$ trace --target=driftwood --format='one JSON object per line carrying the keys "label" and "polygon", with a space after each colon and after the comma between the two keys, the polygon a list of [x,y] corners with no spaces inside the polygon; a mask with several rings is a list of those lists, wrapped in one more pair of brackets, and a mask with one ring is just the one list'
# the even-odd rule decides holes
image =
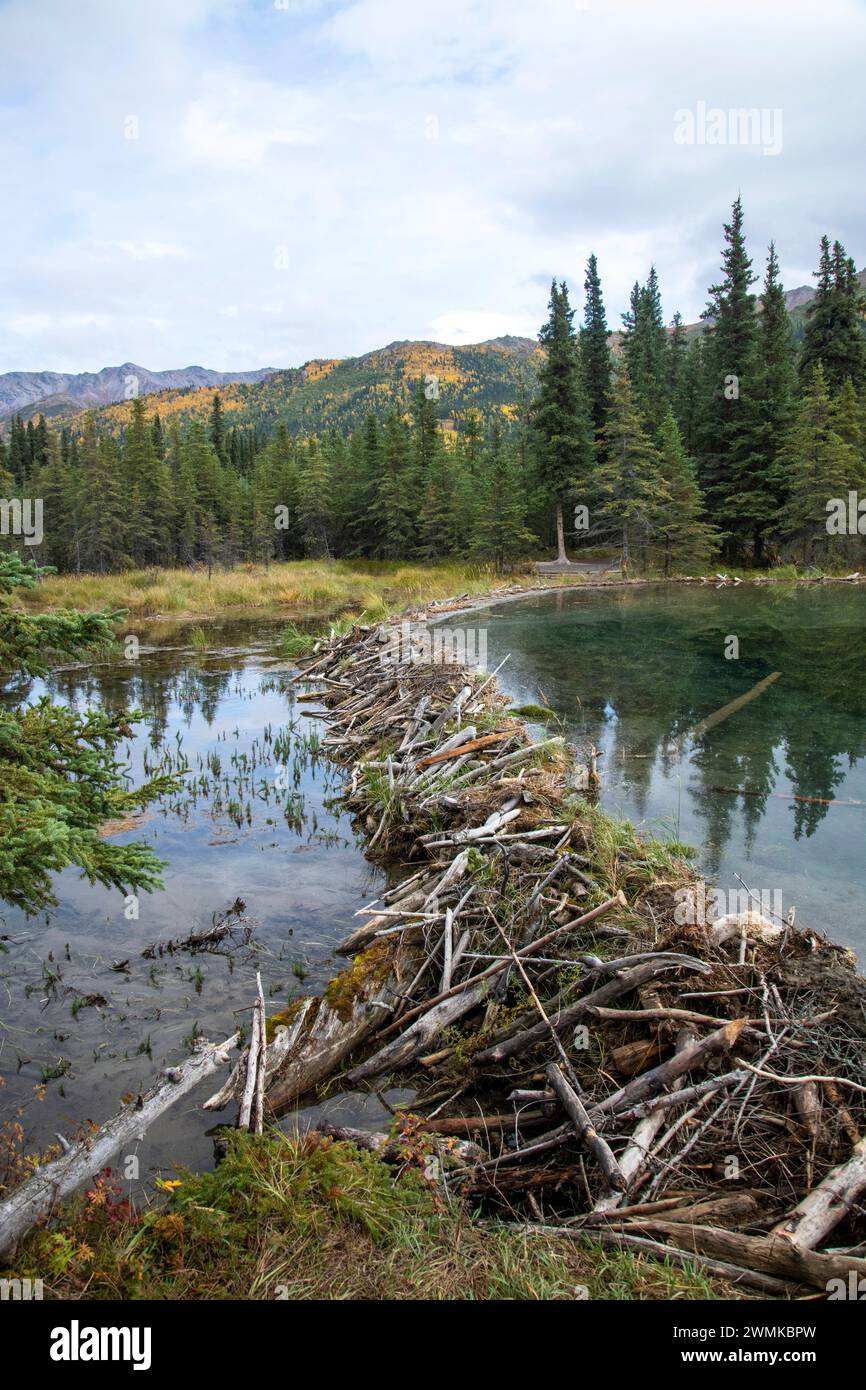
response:
{"label": "driftwood", "polygon": [[41,1166],[0,1204],[0,1260],[7,1259],[33,1225],[49,1217],[57,1206],[83,1183],[109,1165],[123,1147],[140,1142],[152,1123],[228,1060],[228,1052],[239,1040],[236,1033],[218,1045],[201,1044],[196,1052],[176,1068],[170,1068],[154,1087],[115,1115],[92,1134],[73,1142],[60,1157]]}
{"label": "driftwood", "polygon": [[667,1221],[663,1218],[646,1217],[646,1226],[666,1236],[669,1242],[683,1249],[720,1259],[799,1284],[808,1284],[826,1291],[831,1279],[847,1280],[852,1273],[857,1279],[866,1278],[866,1260],[836,1253],[817,1253],[796,1245],[780,1234],[766,1237],[743,1234],[715,1227],[693,1226]]}
{"label": "driftwood", "polygon": [[460,1018],[480,1005],[487,996],[489,986],[485,978],[455,994],[451,994],[415,1020],[405,1032],[366,1061],[349,1071],[348,1079],[353,1085],[387,1071],[404,1069],[423,1053],[435,1039]]}
{"label": "driftwood", "polygon": [[627,1185],[626,1177],[606,1142],[596,1131],[579,1097],[569,1084],[558,1063],[550,1063],[546,1069],[548,1080],[573,1124],[579,1141],[586,1147],[600,1167],[610,1187],[623,1192]]}
{"label": "driftwood", "polygon": [[785,1297],[796,1291],[800,1281],[792,1283],[764,1273],[705,1255],[685,1251],[675,1246],[628,1232],[592,1228],[591,1233],[575,1229],[535,1225],[528,1225],[517,1228],[528,1234],[558,1237],[585,1243],[598,1243],[611,1248],[628,1250],[689,1268],[697,1265],[713,1276],[735,1285],[739,1284],[772,1297]]}

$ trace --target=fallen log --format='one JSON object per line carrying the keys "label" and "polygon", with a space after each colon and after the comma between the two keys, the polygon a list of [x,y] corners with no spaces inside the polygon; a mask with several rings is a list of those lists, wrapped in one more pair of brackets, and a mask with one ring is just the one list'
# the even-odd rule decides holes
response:
{"label": "fallen log", "polygon": [[457,1020],[480,1005],[488,995],[489,985],[485,979],[478,984],[472,983],[458,994],[451,994],[414,1021],[404,1033],[348,1073],[348,1080],[353,1084],[386,1072],[397,1071],[409,1065],[424,1052],[429,1045]]}
{"label": "fallen log", "polygon": [[627,1108],[660,1092],[685,1073],[703,1065],[713,1056],[720,1052],[729,1050],[736,1042],[746,1024],[746,1019],[734,1019],[698,1042],[678,1053],[657,1067],[640,1075],[625,1086],[593,1107],[592,1115],[601,1115]]}
{"label": "fallen log", "polygon": [[824,1240],[831,1230],[850,1213],[860,1194],[866,1190],[866,1138],[862,1138],[855,1146],[851,1156],[845,1163],[834,1168],[811,1193],[806,1196],[780,1224],[773,1228],[773,1232],[802,1249],[813,1249]]}
{"label": "fallen log", "polygon": [[305,1030],[268,1085],[265,1097],[265,1109],[271,1116],[278,1116],[300,1096],[312,1090],[325,1079],[377,1028],[384,1012],[390,1012],[400,997],[402,984],[418,966],[418,948],[402,934],[381,939],[367,950],[354,958],[352,966],[331,981],[316,1007],[309,1009]]}
{"label": "fallen log", "polygon": [[228,1060],[228,1054],[240,1035],[236,1033],[216,1046],[204,1044],[177,1068],[170,1068],[155,1086],[106,1122],[93,1134],[78,1139],[58,1158],[41,1166],[0,1205],[0,1260],[7,1259],[34,1224],[49,1217],[57,1205],[70,1195],[84,1182],[109,1165],[122,1146],[141,1141],[149,1126],[180,1099]]}
{"label": "fallen log", "polygon": [[631,1250],[658,1260],[665,1260],[683,1267],[698,1267],[715,1277],[734,1284],[741,1284],[773,1297],[786,1297],[795,1292],[803,1281],[788,1281],[723,1260],[684,1251],[676,1246],[626,1232],[594,1228],[590,1231],[571,1228],[527,1225],[516,1228],[529,1234],[552,1236],[584,1243],[599,1243],[610,1248]]}
{"label": "fallen log", "polygon": [[852,1272],[858,1279],[866,1278],[866,1260],[838,1253],[818,1253],[802,1248],[781,1235],[759,1236],[742,1234],[716,1227],[692,1226],[650,1217],[646,1224],[665,1236],[671,1243],[694,1253],[721,1259],[752,1270],[796,1283],[808,1284],[826,1291],[830,1280],[839,1279],[846,1281]]}

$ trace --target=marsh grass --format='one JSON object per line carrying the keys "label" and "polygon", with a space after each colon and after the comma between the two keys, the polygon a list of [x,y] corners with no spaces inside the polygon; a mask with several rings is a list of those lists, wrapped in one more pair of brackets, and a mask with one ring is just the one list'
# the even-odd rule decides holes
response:
{"label": "marsh grass", "polygon": [[207,569],[152,569],[105,575],[49,575],[26,598],[30,608],[126,609],[132,616],[181,615],[211,616],[236,608],[290,608],[328,616],[352,607],[372,622],[409,603],[448,597],[456,593],[479,594],[502,582],[490,567],[464,564],[410,565],[398,563],[351,561],[302,561],[265,566],[246,564],[208,576]]}

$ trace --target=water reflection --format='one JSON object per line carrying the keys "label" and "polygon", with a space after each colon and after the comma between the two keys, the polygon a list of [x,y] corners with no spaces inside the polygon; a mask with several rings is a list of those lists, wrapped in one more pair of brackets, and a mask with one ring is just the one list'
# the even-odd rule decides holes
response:
{"label": "water reflection", "polygon": [[[565,721],[570,738],[602,750],[603,804],[642,824],[697,846],[704,870],[734,888],[737,871],[755,888],[781,889],[786,906],[796,904],[800,923],[821,927],[850,944],[866,949],[866,643],[866,590],[836,585],[827,588],[643,589],[536,597],[502,604],[473,615],[473,622],[488,625],[489,666],[511,653],[499,680],[518,701],[550,704]],[[692,742],[688,732],[716,710],[745,693],[774,670],[783,673],[763,694]],[[739,642],[739,659],[724,657],[732,635]]]}
{"label": "water reflection", "polygon": [[[73,1133],[87,1117],[100,1121],[115,1111],[121,1098],[149,1086],[160,1069],[185,1057],[197,1036],[225,1037],[234,1030],[254,992],[256,970],[260,970],[269,1007],[279,1008],[298,993],[321,989],[334,971],[333,946],[354,927],[353,913],[378,892],[379,875],[367,862],[339,802],[343,774],[319,752],[323,725],[296,696],[277,648],[280,624],[248,623],[208,627],[209,653],[191,651],[188,629],[166,630],[159,646],[144,628],[139,659],[65,668],[28,687],[26,699],[44,693],[79,706],[138,707],[145,716],[124,752],[133,783],[159,771],[183,771],[182,789],[150,807],[141,824],[122,831],[119,840],[146,839],[167,863],[164,890],[131,903],[67,870],[57,881],[58,908],[34,920],[5,907],[0,916],[2,1014],[0,1060],[3,1117],[20,1105],[32,1144],[50,1143],[56,1132]],[[213,1154],[196,1093],[152,1130],[138,1154],[143,1183],[153,1167],[181,1161],[206,1166]],[[240,897],[253,928],[216,953],[143,954],[154,942],[183,938],[210,925]]]}

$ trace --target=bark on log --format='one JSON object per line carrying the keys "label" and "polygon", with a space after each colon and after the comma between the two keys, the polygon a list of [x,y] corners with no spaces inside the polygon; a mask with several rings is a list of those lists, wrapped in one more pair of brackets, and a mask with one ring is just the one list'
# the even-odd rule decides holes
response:
{"label": "bark on log", "polygon": [[703,1066],[709,1058],[721,1051],[729,1050],[736,1042],[746,1023],[746,1019],[734,1019],[684,1051],[676,1054],[658,1067],[642,1074],[593,1108],[592,1115],[600,1115],[627,1108],[662,1091],[675,1080],[696,1067]]}
{"label": "bark on log", "polygon": [[794,1291],[801,1281],[791,1283],[772,1276],[719,1259],[684,1251],[675,1246],[627,1232],[602,1230],[594,1227],[588,1231],[566,1228],[525,1226],[518,1229],[551,1235],[586,1243],[597,1242],[607,1247],[632,1250],[636,1253],[643,1253],[655,1259],[663,1259],[682,1266],[700,1265],[710,1274],[725,1281],[750,1287],[773,1297],[785,1297]]}
{"label": "bark on log", "polygon": [[841,1254],[817,1253],[797,1246],[783,1236],[773,1235],[766,1237],[747,1235],[715,1227],[693,1226],[649,1218],[647,1224],[680,1248],[728,1261],[735,1264],[797,1283],[805,1283],[826,1291],[829,1281],[836,1278],[846,1281],[852,1272],[859,1278],[866,1278],[866,1260]]}
{"label": "bark on log", "polygon": [[404,1033],[348,1073],[348,1080],[353,1084],[387,1072],[399,1070],[409,1065],[426,1050],[437,1037],[460,1018],[481,1004],[490,992],[487,980],[471,985],[463,991],[444,1000],[414,1021]]}
{"label": "bark on log", "polygon": [[595,1129],[579,1097],[569,1084],[558,1063],[550,1063],[546,1069],[547,1078],[574,1126],[578,1139],[589,1151],[601,1169],[610,1187],[618,1191],[625,1191],[627,1181],[608,1145]]}

